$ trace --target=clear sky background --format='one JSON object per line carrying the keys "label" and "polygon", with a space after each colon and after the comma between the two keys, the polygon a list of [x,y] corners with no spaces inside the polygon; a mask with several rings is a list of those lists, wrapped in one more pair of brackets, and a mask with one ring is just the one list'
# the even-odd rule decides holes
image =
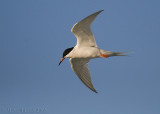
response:
{"label": "clear sky background", "polygon": [[[43,114],[160,114],[160,30],[160,0],[0,0],[0,114],[42,113]],[[76,39],[70,31],[74,24],[87,16],[102,9],[105,10],[96,19],[92,25],[92,29],[99,48],[114,51],[135,52],[126,57],[114,57],[106,59],[92,59],[89,65],[92,77],[93,83],[98,94],[94,93],[84,86],[71,69],[69,61],[67,59],[58,67],[59,62],[65,49],[76,45]]]}

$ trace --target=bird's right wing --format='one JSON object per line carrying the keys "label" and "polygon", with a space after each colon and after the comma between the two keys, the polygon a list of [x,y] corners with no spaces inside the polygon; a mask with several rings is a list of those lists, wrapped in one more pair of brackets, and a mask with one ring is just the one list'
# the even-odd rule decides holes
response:
{"label": "bird's right wing", "polygon": [[70,61],[71,67],[72,69],[79,78],[88,88],[97,93],[98,92],[94,89],[91,78],[88,66],[89,59],[85,59],[71,58]]}
{"label": "bird's right wing", "polygon": [[93,35],[91,30],[90,27],[93,21],[94,21],[98,14],[102,12],[104,10],[101,10],[97,12],[90,15],[74,25],[71,30],[72,33],[76,36],[77,40],[77,45],[80,46],[85,46],[94,47],[98,47],[95,40],[94,35]]}

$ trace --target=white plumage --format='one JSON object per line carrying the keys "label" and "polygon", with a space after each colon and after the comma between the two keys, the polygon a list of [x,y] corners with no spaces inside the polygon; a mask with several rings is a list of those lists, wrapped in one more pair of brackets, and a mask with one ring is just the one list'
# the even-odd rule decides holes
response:
{"label": "white plumage", "polygon": [[98,14],[102,12],[104,10],[99,10],[101,11],[96,12],[77,23],[72,27],[71,31],[75,36],[77,39],[77,44],[75,47],[69,48],[64,51],[63,56],[59,64],[66,58],[70,58],[70,62],[71,66],[72,69],[79,78],[88,88],[97,93],[97,91],[95,90],[93,85],[92,82],[88,66],[90,59],[97,58],[106,58],[112,56],[122,56],[123,52],[115,52],[107,51],[100,49],[99,49],[97,45],[93,34],[90,28],[93,21],[94,21]]}

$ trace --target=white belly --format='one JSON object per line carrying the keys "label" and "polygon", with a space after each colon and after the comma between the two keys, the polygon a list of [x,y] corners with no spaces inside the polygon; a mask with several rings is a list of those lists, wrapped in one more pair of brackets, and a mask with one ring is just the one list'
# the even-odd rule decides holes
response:
{"label": "white belly", "polygon": [[70,58],[95,58],[100,57],[100,52],[98,48],[94,47],[75,47],[75,49],[73,49],[73,50],[69,55]]}

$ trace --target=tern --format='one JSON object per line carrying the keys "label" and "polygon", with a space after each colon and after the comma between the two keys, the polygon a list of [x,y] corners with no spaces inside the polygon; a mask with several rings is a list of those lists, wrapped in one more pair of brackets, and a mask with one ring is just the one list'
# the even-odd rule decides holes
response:
{"label": "tern", "polygon": [[70,62],[71,66],[72,69],[82,82],[90,89],[96,93],[98,93],[97,92],[92,83],[91,76],[89,71],[88,64],[90,60],[90,59],[99,58],[107,58],[113,56],[125,56],[124,53],[125,52],[113,52],[101,49],[99,49],[97,45],[93,34],[90,28],[93,21],[94,21],[98,14],[99,14],[104,10],[100,10],[100,11],[94,13],[90,15],[74,25],[71,30],[71,31],[75,36],[77,39],[77,43],[75,47],[67,48],[63,53],[63,55],[61,61],[59,62],[59,66],[65,58],[70,58]]}

